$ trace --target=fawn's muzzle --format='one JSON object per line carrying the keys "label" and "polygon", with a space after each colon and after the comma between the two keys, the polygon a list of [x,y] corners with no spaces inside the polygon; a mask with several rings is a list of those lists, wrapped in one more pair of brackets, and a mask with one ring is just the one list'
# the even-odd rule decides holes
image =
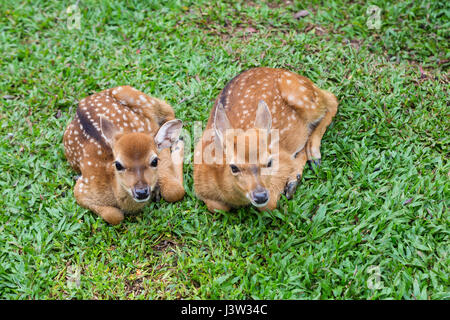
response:
{"label": "fawn's muzzle", "polygon": [[255,189],[251,194],[251,200],[253,204],[254,205],[258,207],[266,205],[269,199],[269,194],[267,190],[265,189]]}
{"label": "fawn's muzzle", "polygon": [[134,187],[132,192],[133,194],[134,199],[138,202],[146,201],[149,199],[150,195],[150,190],[148,186],[144,187]]}

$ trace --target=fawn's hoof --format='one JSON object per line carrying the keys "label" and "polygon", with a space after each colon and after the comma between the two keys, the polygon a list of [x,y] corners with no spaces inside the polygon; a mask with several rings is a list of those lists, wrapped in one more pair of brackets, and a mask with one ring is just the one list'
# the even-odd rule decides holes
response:
{"label": "fawn's hoof", "polygon": [[302,176],[300,173],[296,175],[296,180],[288,182],[285,187],[284,189],[284,193],[287,199],[291,200],[301,180]]}
{"label": "fawn's hoof", "polygon": [[307,161],[309,165],[310,168],[314,170],[320,167],[321,163],[321,159],[315,159],[313,160],[309,160]]}
{"label": "fawn's hoof", "polygon": [[160,202],[161,198],[161,190],[158,184],[154,187],[154,188],[151,193],[151,201],[154,202]]}
{"label": "fawn's hoof", "polygon": [[287,183],[284,190],[284,193],[287,199],[292,199],[293,195],[295,192],[298,185],[298,183],[297,181],[293,181],[288,183]]}

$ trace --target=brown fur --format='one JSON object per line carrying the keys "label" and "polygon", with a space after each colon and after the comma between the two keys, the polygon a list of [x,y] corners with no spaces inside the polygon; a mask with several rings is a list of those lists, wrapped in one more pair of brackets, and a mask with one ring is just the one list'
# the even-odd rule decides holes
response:
{"label": "brown fur", "polygon": [[[162,101],[148,96],[129,86],[122,86],[97,93],[81,100],[74,119],[68,126],[63,137],[66,157],[73,168],[82,173],[75,186],[74,195],[80,205],[93,211],[111,224],[121,223],[126,212],[134,213],[140,211],[147,202],[136,202],[132,192],[133,188],[147,187],[156,192],[158,183],[161,189],[161,196],[168,201],[179,201],[184,195],[182,168],[182,160],[174,164],[173,158],[183,159],[183,145],[180,140],[171,147],[177,150],[171,153],[170,149],[159,150],[155,140],[157,134],[163,126],[180,120],[175,120],[173,109]],[[119,172],[115,166],[117,159],[126,169]],[[151,166],[151,162],[156,156],[159,160],[156,167]]]}
{"label": "brown fur", "polygon": [[[262,210],[270,210],[275,208],[281,193],[287,189],[286,196],[291,197],[303,172],[307,160],[316,161],[321,159],[320,142],[327,127],[336,113],[338,104],[336,97],[329,92],[320,89],[308,79],[292,72],[283,69],[263,68],[254,68],[242,73],[229,82],[219,95],[211,112],[206,129],[202,138],[197,145],[195,152],[197,159],[201,159],[208,147],[218,139],[205,134],[214,128],[216,109],[222,105],[232,128],[246,130],[254,128],[259,101],[263,100],[267,105],[270,112],[272,129],[279,129],[279,170],[275,171],[268,177],[258,177],[260,183],[270,191],[270,200],[266,207],[258,208]],[[243,196],[246,192],[250,192],[255,186],[254,177],[243,173],[238,177],[230,173],[229,164],[211,164],[195,162],[194,169],[194,186],[196,194],[203,200],[211,211],[216,209],[225,210],[249,204],[249,200]],[[265,164],[261,161],[260,167]],[[244,185],[241,180],[245,180]]]}

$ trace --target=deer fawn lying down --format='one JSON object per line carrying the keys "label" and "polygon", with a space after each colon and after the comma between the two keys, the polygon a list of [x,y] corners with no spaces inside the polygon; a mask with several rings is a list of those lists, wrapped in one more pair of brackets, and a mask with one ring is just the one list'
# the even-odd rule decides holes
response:
{"label": "deer fawn lying down", "polygon": [[166,103],[143,93],[129,86],[121,86],[94,94],[80,101],[74,120],[68,126],[64,134],[64,144],[66,157],[73,168],[81,174],[76,183],[74,191],[76,200],[80,205],[93,211],[111,224],[118,224],[124,219],[124,213],[133,213],[141,210],[152,195],[159,197],[159,191],[165,200],[170,202],[180,200],[184,195],[182,168],[183,151],[183,142],[178,140],[182,125],[181,121],[175,118],[173,109]]}
{"label": "deer fawn lying down", "polygon": [[288,199],[292,197],[301,178],[307,160],[319,166],[321,158],[320,148],[321,140],[327,127],[331,122],[337,111],[338,101],[332,93],[320,89],[308,79],[292,72],[281,69],[263,68],[254,68],[241,73],[230,81],[220,93],[211,112],[206,129],[195,149],[194,168],[194,186],[196,194],[204,201],[210,211],[218,209],[227,211],[234,207],[252,204],[262,210],[272,210],[276,208],[280,195],[284,192]]}

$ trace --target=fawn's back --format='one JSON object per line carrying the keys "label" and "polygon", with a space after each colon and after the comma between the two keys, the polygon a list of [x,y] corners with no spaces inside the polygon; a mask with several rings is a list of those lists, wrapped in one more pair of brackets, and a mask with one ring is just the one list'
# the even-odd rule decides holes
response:
{"label": "fawn's back", "polygon": [[326,109],[321,102],[323,93],[307,78],[286,70],[262,67],[248,70],[240,74],[229,82],[218,97],[210,116],[208,126],[212,124],[215,110],[217,103],[221,103],[226,111],[227,116],[233,128],[246,130],[253,127],[259,101],[263,100],[268,106],[272,119],[272,129],[278,129],[280,137],[280,147],[291,153],[296,152],[306,141],[313,128],[314,122],[325,114]]}
{"label": "fawn's back", "polygon": [[[117,129],[124,133],[139,132],[155,135],[159,128],[157,109],[161,101],[143,94],[131,87],[127,86],[122,86],[100,92],[92,95],[81,100],[77,109],[76,115],[73,120],[68,126],[64,135],[64,144],[67,158],[72,167],[79,172],[82,166],[87,165],[98,166],[112,157],[112,151],[110,147],[102,136],[100,118],[103,117],[113,123]],[[174,119],[174,115],[169,113],[167,120]],[[92,161],[84,162],[85,158],[92,158]]]}

